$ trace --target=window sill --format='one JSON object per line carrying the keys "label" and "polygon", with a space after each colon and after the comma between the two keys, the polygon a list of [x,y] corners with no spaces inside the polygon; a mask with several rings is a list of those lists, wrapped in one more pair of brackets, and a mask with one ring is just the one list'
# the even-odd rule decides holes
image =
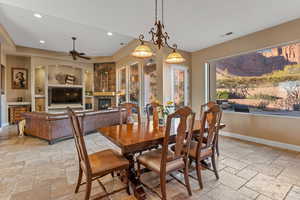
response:
{"label": "window sill", "polygon": [[257,116],[268,117],[283,118],[298,119],[300,118],[300,114],[299,112],[299,116],[292,116],[286,115],[272,114],[262,113],[256,112],[258,113],[254,113],[248,112],[250,113],[243,112],[239,112],[224,110],[223,112],[227,114],[232,114],[247,115]]}

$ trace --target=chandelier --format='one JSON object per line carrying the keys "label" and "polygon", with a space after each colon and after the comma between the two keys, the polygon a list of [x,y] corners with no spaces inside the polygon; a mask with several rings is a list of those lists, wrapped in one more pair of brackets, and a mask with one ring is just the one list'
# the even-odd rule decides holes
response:
{"label": "chandelier", "polygon": [[[184,62],[185,60],[179,52],[177,52],[177,44],[169,45],[168,41],[170,38],[168,33],[164,31],[165,26],[164,23],[164,0],[161,0],[162,6],[162,8],[161,19],[158,18],[157,5],[157,0],[155,0],[155,21],[154,25],[155,26],[150,29],[149,34],[151,34],[151,39],[152,43],[158,47],[159,50],[163,47],[167,47],[171,49],[172,49],[172,53],[170,53],[165,61],[168,63],[172,64],[176,64]],[[142,33],[139,37],[140,43],[140,45],[136,47],[132,54],[134,56],[140,58],[148,58],[154,55],[150,47],[146,45],[144,40],[144,36]]]}

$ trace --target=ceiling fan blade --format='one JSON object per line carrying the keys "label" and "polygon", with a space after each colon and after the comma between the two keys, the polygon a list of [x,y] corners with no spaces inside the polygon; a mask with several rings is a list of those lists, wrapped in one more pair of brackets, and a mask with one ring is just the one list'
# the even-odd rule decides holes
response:
{"label": "ceiling fan blade", "polygon": [[89,60],[92,58],[86,56],[78,55],[78,57]]}
{"label": "ceiling fan blade", "polygon": [[79,53],[80,56],[84,56],[86,54],[82,52],[83,53]]}

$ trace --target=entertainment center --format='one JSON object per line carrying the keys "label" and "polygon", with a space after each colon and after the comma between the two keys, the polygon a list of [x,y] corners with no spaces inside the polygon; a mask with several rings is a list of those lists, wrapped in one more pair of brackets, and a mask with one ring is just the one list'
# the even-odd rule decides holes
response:
{"label": "entertainment center", "polygon": [[33,82],[32,83],[32,88],[34,92],[34,95],[32,95],[32,111],[52,113],[56,113],[63,112],[67,106],[68,106],[76,110],[85,111],[90,111],[94,110],[94,101],[93,94],[94,90],[93,83],[94,78],[93,73],[93,69],[88,68],[71,66],[65,65],[50,65],[48,66],[37,66],[31,73]]}
{"label": "entertainment center", "polygon": [[[46,140],[51,144],[64,139],[72,137],[72,131],[69,119],[65,111],[67,107],[71,107],[79,115],[83,130],[85,134],[93,132],[99,127],[118,124],[126,117],[123,111],[116,108],[111,109],[117,105],[116,78],[116,67],[115,63],[99,63],[95,64],[87,63],[74,64],[70,63],[66,64],[42,64],[46,61],[40,60],[33,62],[28,70],[30,73],[30,88],[26,91],[30,92],[31,102],[27,100],[29,104],[25,106],[31,107],[31,112],[28,108],[25,112],[20,113],[21,119],[13,122],[17,123],[24,118],[26,122],[25,129],[25,134],[40,138]],[[23,106],[27,102],[17,102],[18,109]]]}
{"label": "entertainment center", "polygon": [[[25,112],[55,114],[60,114],[66,112],[66,107],[70,107],[77,111],[84,112],[106,110],[117,106],[118,94],[116,90],[116,63],[112,62],[97,63],[78,61],[73,61],[57,58],[46,57],[31,55],[32,56],[22,55],[6,55],[6,77],[5,81],[6,93],[6,100],[4,107],[7,111],[7,122],[10,124],[15,124],[22,120],[22,114]],[[14,73],[20,72],[24,73],[26,83],[23,88],[15,88],[13,84]]]}

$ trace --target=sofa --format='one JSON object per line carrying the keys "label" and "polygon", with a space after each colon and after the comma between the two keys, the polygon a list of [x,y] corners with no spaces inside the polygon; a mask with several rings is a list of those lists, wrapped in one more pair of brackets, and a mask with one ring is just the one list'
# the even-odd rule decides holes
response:
{"label": "sofa", "polygon": [[[70,120],[66,113],[57,114],[53,114],[44,112],[26,112],[22,114],[22,115],[26,122],[24,133],[27,135],[33,136],[45,140],[50,144],[54,144],[56,142],[73,137],[72,129]],[[125,121],[126,115],[126,111],[121,111],[117,109],[113,110],[98,111],[80,112],[75,112],[79,119],[84,134],[92,133],[97,131],[97,129],[102,127],[120,124],[121,120]]]}

